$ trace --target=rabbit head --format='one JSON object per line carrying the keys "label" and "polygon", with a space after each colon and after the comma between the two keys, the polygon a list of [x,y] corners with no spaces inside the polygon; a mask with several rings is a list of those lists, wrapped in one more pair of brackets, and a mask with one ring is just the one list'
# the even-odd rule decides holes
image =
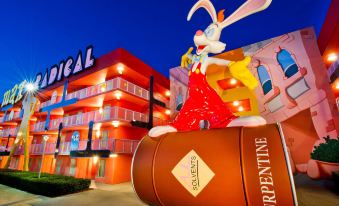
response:
{"label": "rabbit head", "polygon": [[204,31],[200,30],[197,31],[194,37],[194,42],[196,46],[196,52],[198,56],[204,53],[213,53],[215,54],[220,53],[225,50],[227,44],[220,42],[220,37],[222,29],[247,16],[265,9],[269,6],[272,0],[248,0],[232,14],[224,20],[224,10],[222,10],[217,14],[215,9],[212,3],[208,0],[199,0],[191,9],[186,20],[190,21],[191,17],[199,8],[204,8],[208,12],[212,19],[212,22]]}

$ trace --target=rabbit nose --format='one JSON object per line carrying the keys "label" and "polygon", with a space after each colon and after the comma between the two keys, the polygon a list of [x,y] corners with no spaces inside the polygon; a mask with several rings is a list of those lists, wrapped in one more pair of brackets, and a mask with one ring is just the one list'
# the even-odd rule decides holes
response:
{"label": "rabbit nose", "polygon": [[196,33],[196,36],[200,36],[204,33],[203,32],[202,30],[198,30]]}

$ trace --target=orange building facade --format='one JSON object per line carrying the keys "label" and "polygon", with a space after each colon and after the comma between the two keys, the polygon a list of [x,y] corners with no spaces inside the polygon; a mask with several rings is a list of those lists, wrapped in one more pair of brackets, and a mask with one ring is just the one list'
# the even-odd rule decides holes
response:
{"label": "orange building facade", "polygon": [[[153,125],[165,124],[170,117],[166,112],[169,101],[169,80],[139,59],[123,49],[118,49],[96,59],[94,64],[89,68],[54,83],[40,90],[37,95],[39,102],[30,121],[29,145],[29,170],[38,172],[42,163],[42,172],[52,173],[72,176],[80,178],[90,178],[100,182],[112,184],[130,181],[130,171],[132,156],[140,140],[148,131],[146,127],[137,126],[132,122],[149,122],[150,96],[153,92],[153,98],[164,103],[164,106],[153,105]],[[8,158],[8,153],[17,137],[22,134],[17,132],[22,118],[21,103],[19,102],[7,109],[3,109],[0,116],[0,168],[4,167]],[[22,144],[15,152],[11,159],[9,168],[22,170],[24,159]],[[84,151],[89,150],[87,155],[83,156],[71,155],[72,151]],[[150,79],[152,75],[154,82],[150,95]],[[100,151],[109,151],[109,156],[102,156]],[[44,142],[46,135],[48,140]],[[93,125],[91,130],[91,121]]]}

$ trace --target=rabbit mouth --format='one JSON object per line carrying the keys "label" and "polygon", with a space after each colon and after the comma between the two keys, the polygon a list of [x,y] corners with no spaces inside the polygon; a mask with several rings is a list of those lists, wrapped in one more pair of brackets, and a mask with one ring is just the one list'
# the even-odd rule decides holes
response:
{"label": "rabbit mouth", "polygon": [[199,55],[204,51],[207,46],[208,45],[199,45],[197,48],[196,53]]}

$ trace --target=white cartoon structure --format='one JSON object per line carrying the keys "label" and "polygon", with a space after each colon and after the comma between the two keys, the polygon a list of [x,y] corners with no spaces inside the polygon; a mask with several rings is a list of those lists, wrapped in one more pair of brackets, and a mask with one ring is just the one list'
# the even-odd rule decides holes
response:
{"label": "white cartoon structure", "polygon": [[182,58],[182,67],[188,68],[190,64],[188,91],[188,98],[179,113],[170,125],[154,127],[149,132],[149,136],[156,137],[169,132],[197,130],[202,127],[215,128],[222,128],[232,126],[254,126],[266,124],[266,120],[259,116],[248,116],[238,117],[233,114],[214,90],[209,85],[206,80],[206,71],[209,65],[214,64],[228,67],[233,77],[241,82],[250,89],[255,89],[259,83],[246,66],[251,62],[250,56],[241,61],[235,62],[209,57],[208,53],[217,54],[223,52],[227,44],[220,42],[220,36],[223,29],[239,20],[259,11],[266,9],[270,4],[272,0],[248,0],[232,14],[228,18],[224,19],[224,9],[217,13],[212,3],[208,0],[199,0],[191,9],[188,15],[187,20],[189,21],[194,13],[200,8],[204,8],[212,18],[212,22],[204,31],[198,30],[194,37],[194,41],[196,48],[196,54],[191,56],[192,47]]}

